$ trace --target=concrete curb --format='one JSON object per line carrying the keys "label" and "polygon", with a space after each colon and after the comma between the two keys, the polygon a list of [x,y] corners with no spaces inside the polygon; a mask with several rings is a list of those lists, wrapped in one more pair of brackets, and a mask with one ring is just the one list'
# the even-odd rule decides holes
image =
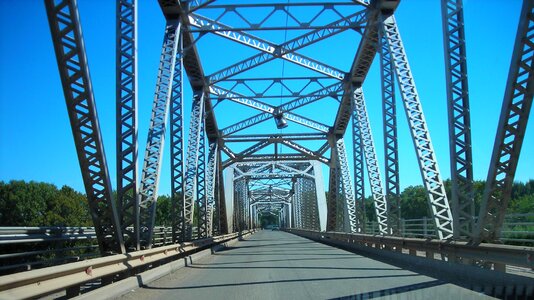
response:
{"label": "concrete curb", "polygon": [[113,299],[119,297],[147,284],[158,279],[175,272],[197,261],[238,242],[240,239],[248,237],[251,234],[247,234],[229,241],[222,243],[188,256],[183,257],[171,262],[128,278],[121,280],[73,298],[79,300],[108,299]]}

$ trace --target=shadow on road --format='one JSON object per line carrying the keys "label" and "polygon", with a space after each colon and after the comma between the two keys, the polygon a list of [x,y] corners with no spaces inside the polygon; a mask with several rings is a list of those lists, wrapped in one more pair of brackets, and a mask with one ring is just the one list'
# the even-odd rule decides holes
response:
{"label": "shadow on road", "polygon": [[370,299],[388,296],[396,295],[412,291],[439,286],[445,284],[446,282],[438,280],[431,281],[403,286],[392,288],[375,291],[368,292],[352,295],[335,298],[329,300],[341,300],[364,299]]}
{"label": "shadow on road", "polygon": [[204,264],[198,263],[194,264],[197,266],[208,265],[221,265],[240,264],[258,263],[267,262],[274,262],[295,261],[315,261],[319,259],[322,260],[330,260],[341,259],[345,260],[350,259],[350,260],[357,259],[361,259],[364,257],[334,257],[326,258],[323,257],[319,258],[301,258],[293,259],[293,258],[274,260],[266,260],[246,261],[242,261],[223,263],[210,263]]}
{"label": "shadow on road", "polygon": [[356,276],[342,277],[320,278],[297,279],[279,280],[261,281],[245,282],[231,283],[221,284],[201,285],[189,286],[179,287],[181,286],[173,287],[153,287],[149,285],[145,285],[142,287],[146,289],[161,290],[180,290],[197,289],[208,288],[223,287],[236,286],[257,285],[285,283],[296,282],[300,283],[305,282],[315,282],[330,281],[345,280],[364,279],[362,280],[371,279],[393,278],[408,277],[412,277],[421,276],[418,274],[403,274],[399,275],[391,275],[369,276]]}
{"label": "shadow on road", "polygon": [[361,268],[339,267],[315,266],[306,267],[304,266],[289,266],[285,267],[275,266],[259,266],[241,267],[243,266],[237,267],[209,267],[209,265],[200,266],[194,265],[189,266],[189,268],[206,269],[291,269],[325,270],[348,270],[352,271],[354,270],[377,271],[402,271],[402,269],[396,268]]}

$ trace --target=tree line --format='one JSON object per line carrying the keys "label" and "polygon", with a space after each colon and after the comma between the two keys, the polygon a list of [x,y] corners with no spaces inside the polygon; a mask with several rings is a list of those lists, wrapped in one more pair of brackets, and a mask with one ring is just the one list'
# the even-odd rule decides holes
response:
{"label": "tree line", "polygon": [[[89,211],[86,196],[67,186],[59,188],[52,184],[32,181],[28,182],[17,180],[6,182],[0,181],[0,226],[93,226]],[[400,195],[402,219],[411,219],[431,216],[427,202],[426,191],[422,185],[406,187]],[[508,209],[508,213],[534,213],[534,180],[530,180],[524,183],[520,182],[513,183],[512,196]],[[171,200],[169,195],[158,196],[158,202],[156,214],[156,226],[171,226]],[[476,212],[478,213],[485,185],[485,181],[475,181],[474,186]],[[375,220],[374,208],[371,195],[365,201],[367,220]],[[446,190],[449,196],[451,183],[449,179],[445,183]]]}
{"label": "tree line", "polygon": [[[431,212],[427,201],[425,188],[421,185],[415,186],[408,186],[400,193],[401,218],[406,219],[414,219],[426,217],[431,217]],[[508,205],[507,213],[511,214],[516,213],[534,213],[534,178],[526,182],[514,182],[512,190],[511,200]],[[475,204],[475,217],[479,213],[485,187],[485,181],[478,180],[473,183],[474,200]],[[365,201],[365,211],[367,220],[372,221],[376,220],[376,218],[372,196],[368,196]],[[451,196],[451,188],[452,184],[450,179],[444,181],[445,189],[449,200]]]}

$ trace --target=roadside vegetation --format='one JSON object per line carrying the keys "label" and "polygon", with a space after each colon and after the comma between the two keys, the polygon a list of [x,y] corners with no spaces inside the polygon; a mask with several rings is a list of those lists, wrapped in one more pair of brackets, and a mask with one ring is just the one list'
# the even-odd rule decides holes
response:
{"label": "roadside vegetation", "polygon": [[[92,226],[92,221],[89,213],[86,196],[76,191],[70,187],[66,186],[59,188],[52,184],[32,181],[28,182],[17,180],[6,182],[0,181],[0,226]],[[425,191],[422,185],[406,187],[400,195],[403,219],[413,219],[431,216],[428,206]],[[520,182],[513,183],[512,196],[507,213],[514,214],[534,213],[534,179],[524,183]],[[169,195],[160,195],[158,199],[156,222],[157,226],[171,226],[171,200]],[[476,181],[474,185],[476,213],[478,213],[484,189],[485,181]],[[377,220],[376,219],[371,195],[365,199],[367,221]],[[450,195],[451,182],[447,179],[445,186],[448,194]]]}

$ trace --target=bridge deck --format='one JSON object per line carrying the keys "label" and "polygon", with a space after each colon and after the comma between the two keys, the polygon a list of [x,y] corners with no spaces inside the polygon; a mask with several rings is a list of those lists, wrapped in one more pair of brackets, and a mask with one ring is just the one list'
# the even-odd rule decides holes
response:
{"label": "bridge deck", "polygon": [[255,234],[225,250],[201,260],[179,271],[147,285],[121,297],[122,299],[327,299],[343,297],[373,299],[383,296],[393,295],[402,299],[449,299],[456,297],[463,299],[481,298],[485,296],[461,287],[448,283],[408,270],[312,241],[284,232],[263,230]]}

